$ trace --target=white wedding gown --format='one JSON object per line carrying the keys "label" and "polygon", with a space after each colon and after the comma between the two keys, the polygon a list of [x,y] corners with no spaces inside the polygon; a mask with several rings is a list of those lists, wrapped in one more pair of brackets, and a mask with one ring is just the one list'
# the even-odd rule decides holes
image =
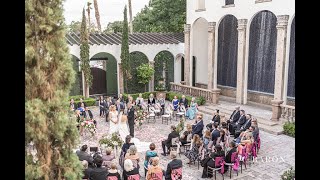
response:
{"label": "white wedding gown", "polygon": [[119,129],[118,123],[114,123],[113,121],[117,121],[118,119],[118,113],[116,110],[115,112],[111,112],[109,113],[111,117],[109,118],[111,119],[110,122],[109,134],[111,134],[117,132],[118,132],[118,127]]}
{"label": "white wedding gown", "polygon": [[121,122],[122,116],[122,114],[120,114],[119,119],[119,126],[118,131],[119,129],[119,134],[122,140],[125,142],[125,139],[127,135],[131,135],[130,134],[127,122],[125,121],[126,122]]}

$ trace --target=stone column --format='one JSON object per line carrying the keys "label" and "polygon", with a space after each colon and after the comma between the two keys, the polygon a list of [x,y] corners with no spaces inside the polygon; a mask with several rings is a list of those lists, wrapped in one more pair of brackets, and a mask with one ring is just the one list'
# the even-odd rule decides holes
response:
{"label": "stone column", "polygon": [[184,49],[185,55],[184,72],[184,76],[186,84],[186,85],[191,86],[190,77],[190,31],[191,25],[189,24],[185,24],[184,27],[185,38]]}
{"label": "stone column", "polygon": [[216,22],[209,22],[208,25],[208,82],[207,89],[211,90],[212,88],[213,90],[213,76],[215,79],[214,74],[214,68],[215,54],[215,32]]}
{"label": "stone column", "polygon": [[244,104],[244,87],[245,69],[245,61],[246,41],[246,33],[247,23],[247,19],[239,19],[238,22],[238,29],[237,27],[238,33],[238,51],[237,70],[237,85],[236,98],[236,102],[240,104]]}
{"label": "stone column", "polygon": [[119,90],[120,92],[118,93],[124,93],[124,83],[123,74],[122,67],[121,63],[118,63],[119,69],[119,74],[118,72],[119,78]]}
{"label": "stone column", "polygon": [[286,41],[287,35],[287,28],[289,16],[287,15],[281,15],[277,16],[277,27],[276,25],[277,31],[277,43],[276,58],[275,79],[274,99],[271,101],[272,105],[272,120],[277,121],[278,121],[281,115],[281,108],[280,106],[283,102],[283,98],[284,78],[285,66],[286,52],[287,44],[286,46],[287,39]]}
{"label": "stone column", "polygon": [[[149,83],[149,91],[152,92],[154,91],[154,74],[153,74],[151,79]],[[154,68],[154,63],[156,62],[152,61],[149,61],[150,66],[153,68]]]}

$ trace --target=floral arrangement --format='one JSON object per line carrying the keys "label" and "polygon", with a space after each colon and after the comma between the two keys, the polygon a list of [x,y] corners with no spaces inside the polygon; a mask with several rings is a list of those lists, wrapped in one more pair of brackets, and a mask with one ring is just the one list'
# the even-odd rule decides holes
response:
{"label": "floral arrangement", "polygon": [[91,134],[93,137],[96,132],[96,127],[93,120],[86,120],[83,118],[81,118],[80,123],[80,124],[83,128],[88,130]]}
{"label": "floral arrangement", "polygon": [[181,117],[179,122],[177,126],[176,127],[176,132],[180,134],[180,132],[182,132],[184,128],[184,124],[185,120],[183,117]]}
{"label": "floral arrangement", "polygon": [[145,113],[142,109],[136,108],[136,113],[137,111],[135,122],[136,125],[141,126],[143,122],[144,122],[147,117],[147,115],[148,115],[146,111]]}
{"label": "floral arrangement", "polygon": [[291,168],[283,173],[283,175],[281,175],[281,179],[284,180],[294,180],[295,178],[295,171],[291,166]]}
{"label": "floral arrangement", "polygon": [[121,147],[124,142],[123,142],[118,133],[113,133],[111,134],[102,136],[102,137],[99,141],[100,146],[109,147],[113,148],[112,149],[116,146]]}

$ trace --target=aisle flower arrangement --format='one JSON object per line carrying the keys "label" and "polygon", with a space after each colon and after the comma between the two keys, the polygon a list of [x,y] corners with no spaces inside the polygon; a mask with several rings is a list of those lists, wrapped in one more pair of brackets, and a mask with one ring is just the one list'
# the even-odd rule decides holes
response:
{"label": "aisle flower arrangement", "polygon": [[80,123],[80,124],[84,129],[88,130],[91,134],[91,136],[95,136],[94,135],[96,132],[96,127],[93,121],[94,120],[87,120],[83,118],[81,118]]}
{"label": "aisle flower arrangement", "polygon": [[99,141],[100,146],[105,148],[107,147],[111,147],[113,149],[116,147],[121,147],[124,142],[123,142],[118,133],[113,133],[110,135],[111,134],[107,135],[103,135],[102,137]]}
{"label": "aisle flower arrangement", "polygon": [[148,114],[141,109],[140,108],[136,108],[136,113],[135,124],[139,126],[137,127],[140,127],[146,119]]}

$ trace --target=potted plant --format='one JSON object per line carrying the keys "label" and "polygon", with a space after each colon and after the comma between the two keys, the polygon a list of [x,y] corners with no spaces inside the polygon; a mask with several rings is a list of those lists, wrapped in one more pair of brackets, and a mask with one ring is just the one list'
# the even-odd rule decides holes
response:
{"label": "potted plant", "polygon": [[162,94],[164,99],[165,97],[166,99],[166,90],[165,85],[164,78],[160,78],[158,82],[158,84],[155,88],[156,92],[156,98],[159,98],[159,95]]}

